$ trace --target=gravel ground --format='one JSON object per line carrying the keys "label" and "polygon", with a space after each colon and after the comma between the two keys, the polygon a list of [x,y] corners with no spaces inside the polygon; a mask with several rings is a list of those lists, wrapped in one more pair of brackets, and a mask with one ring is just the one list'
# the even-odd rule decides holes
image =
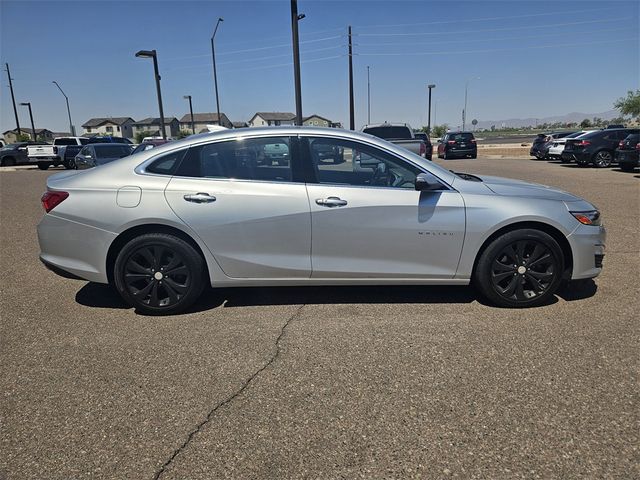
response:
{"label": "gravel ground", "polygon": [[600,207],[609,233],[604,272],[596,281],[563,291],[552,305],[528,310],[494,309],[478,301],[470,287],[269,288],[235,289],[210,293],[187,315],[159,318],[141,316],[126,308],[109,287],[57,277],[39,264],[35,227],[43,213],[38,201],[48,173],[28,168],[0,172],[0,329],[0,425],[0,479],[126,478],[201,479],[226,478],[632,478],[640,477],[638,358],[640,175],[611,170],[583,169],[530,159],[482,159],[439,162],[457,171],[507,176],[557,186],[587,198]]}

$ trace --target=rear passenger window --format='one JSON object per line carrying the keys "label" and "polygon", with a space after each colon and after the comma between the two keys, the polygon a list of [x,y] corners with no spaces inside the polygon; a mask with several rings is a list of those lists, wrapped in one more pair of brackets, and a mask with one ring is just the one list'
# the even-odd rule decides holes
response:
{"label": "rear passenger window", "polygon": [[146,169],[146,172],[164,175],[173,175],[180,163],[180,161],[184,156],[187,150],[179,150],[161,156],[150,164]]}
{"label": "rear passenger window", "polygon": [[242,139],[195,146],[190,148],[176,174],[179,176],[267,181],[292,181],[291,148],[291,142],[289,137],[267,137],[269,138]]}

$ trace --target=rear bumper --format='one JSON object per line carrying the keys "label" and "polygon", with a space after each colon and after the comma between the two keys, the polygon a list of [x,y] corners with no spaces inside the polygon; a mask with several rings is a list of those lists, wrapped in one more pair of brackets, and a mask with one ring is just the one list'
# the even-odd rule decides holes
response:
{"label": "rear bumper", "polygon": [[40,259],[50,270],[67,278],[77,278],[100,283],[108,283],[108,278],[106,270],[106,258],[109,247],[117,235],[113,233],[56,216],[52,214],[45,214],[37,228],[38,238],[41,250]]}
{"label": "rear bumper", "polygon": [[450,156],[459,156],[476,155],[477,153],[477,148],[472,148],[474,149],[454,149],[456,150],[450,149],[446,150],[445,153]]}
{"label": "rear bumper", "polygon": [[593,278],[597,276],[602,272],[602,268],[605,251],[606,231],[603,226],[598,227],[592,226],[580,225],[576,230],[567,237],[572,249],[573,259],[573,268],[571,280]]}
{"label": "rear bumper", "polygon": [[639,158],[640,156],[638,152],[631,150],[623,150],[625,151],[616,150],[615,155],[615,160],[619,165],[634,166],[639,166]]}
{"label": "rear bumper", "polygon": [[568,151],[563,151],[561,157],[564,161],[574,161],[580,163],[590,163],[590,154],[584,152]]}

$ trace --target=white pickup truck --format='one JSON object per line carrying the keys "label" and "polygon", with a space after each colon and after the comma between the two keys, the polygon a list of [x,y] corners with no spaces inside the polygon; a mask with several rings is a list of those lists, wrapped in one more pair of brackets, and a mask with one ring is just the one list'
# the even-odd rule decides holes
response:
{"label": "white pickup truck", "polygon": [[383,124],[374,124],[366,125],[362,128],[362,132],[368,134],[381,138],[395,144],[423,157],[431,159],[431,149],[427,149],[427,144],[420,138],[416,138],[412,128],[408,125],[399,123],[393,124],[384,122]]}
{"label": "white pickup truck", "polygon": [[89,138],[83,137],[61,137],[53,140],[53,145],[39,145],[29,146],[27,150],[27,155],[30,163],[36,163],[41,170],[46,170],[51,166],[57,166],[62,164],[65,168],[70,169],[73,165],[73,160],[83,146],[89,143]]}

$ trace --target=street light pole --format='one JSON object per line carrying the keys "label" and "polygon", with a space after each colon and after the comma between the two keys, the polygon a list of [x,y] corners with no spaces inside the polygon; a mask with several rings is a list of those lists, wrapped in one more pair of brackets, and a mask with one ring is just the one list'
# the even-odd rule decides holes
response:
{"label": "street light pole", "polygon": [[298,22],[306,16],[303,14],[298,14],[297,4],[297,0],[291,0],[291,12],[293,53],[294,73],[295,90],[296,112],[296,125],[300,126],[303,124],[302,119],[302,108],[301,85],[300,60],[299,45]]}
{"label": "street light pole", "polygon": [[370,106],[370,66],[367,66],[367,87],[368,107],[368,124],[371,124],[371,119],[370,115],[371,111]]}
{"label": "street light pole", "polygon": [[349,98],[350,120],[350,130],[355,130],[354,98],[353,77],[353,65],[352,60],[353,56],[352,41],[352,28],[349,24],[348,29],[348,60],[349,82]]}
{"label": "street light pole", "polygon": [[195,128],[194,118],[192,104],[192,96],[190,95],[186,95],[182,97],[185,99],[188,99],[189,103],[191,121],[191,125],[193,134],[195,134],[196,133]]}
{"label": "street light pole", "polygon": [[221,125],[220,109],[217,78],[217,74],[215,56],[214,39],[218,29],[220,23],[224,21],[223,17],[219,17],[215,26],[213,34],[211,38],[211,46],[213,66],[214,82],[215,93],[216,99],[216,105],[217,111],[218,125]]}
{"label": "street light pole", "polygon": [[32,137],[34,141],[37,141],[37,137],[32,113],[31,104],[30,102],[21,102],[20,105],[22,106],[26,106],[28,107],[31,125],[32,131]]}
{"label": "street light pole", "polygon": [[161,127],[160,129],[163,139],[167,139],[164,116],[161,92],[160,82],[161,78],[159,74],[157,58],[157,53],[155,49],[150,51],[146,50],[142,50],[137,52],[134,56],[141,58],[153,58],[154,71],[159,109]]}
{"label": "street light pole", "polygon": [[18,113],[16,105],[11,76],[10,74],[9,65],[8,63],[5,63],[6,67],[6,71],[8,76],[9,84],[14,112],[16,122],[17,132],[18,138],[21,134],[21,132]]}
{"label": "street light pole", "polygon": [[465,130],[467,111],[468,86],[468,85],[471,79],[472,80],[479,79],[479,77],[474,77],[470,79],[466,79],[465,84],[465,95],[464,108],[462,114],[462,121],[463,123],[462,128],[463,132]]}
{"label": "street light pole", "polygon": [[56,81],[51,82],[56,85],[65,98],[66,99],[66,103],[68,115],[70,130],[71,135],[75,137],[75,129],[73,125],[70,112],[69,101],[68,97],[64,92]]}
{"label": "street light pole", "polygon": [[432,93],[432,89],[436,87],[436,85],[434,84],[429,84],[428,86],[427,84],[428,90],[428,127],[427,133],[430,134],[431,132],[431,113]]}

